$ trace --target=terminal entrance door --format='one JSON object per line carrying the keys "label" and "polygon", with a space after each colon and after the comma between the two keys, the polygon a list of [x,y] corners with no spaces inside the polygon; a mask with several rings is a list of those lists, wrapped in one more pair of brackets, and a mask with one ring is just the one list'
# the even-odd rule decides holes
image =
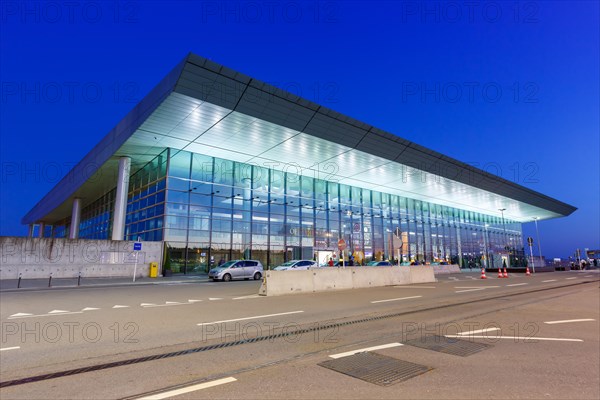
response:
{"label": "terminal entrance door", "polygon": [[317,256],[317,261],[320,267],[321,266],[327,266],[330,259],[331,258],[333,258],[335,262],[335,256],[333,251],[327,251],[321,250],[316,252]]}

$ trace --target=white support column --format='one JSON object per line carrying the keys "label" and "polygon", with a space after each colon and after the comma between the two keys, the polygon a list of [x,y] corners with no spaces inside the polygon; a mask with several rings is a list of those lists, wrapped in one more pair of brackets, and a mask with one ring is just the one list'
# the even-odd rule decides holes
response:
{"label": "white support column", "polygon": [[29,226],[28,237],[31,238],[33,237],[34,229],[34,224],[29,224]]}
{"label": "white support column", "polygon": [[39,226],[38,236],[39,238],[43,238],[44,236],[45,224],[44,222],[40,222],[38,226]]}
{"label": "white support column", "polygon": [[128,192],[131,161],[130,157],[121,157],[119,160],[117,183],[112,229],[112,240],[124,240],[125,222],[125,218]]}
{"label": "white support column", "polygon": [[78,239],[79,233],[79,229],[81,213],[81,198],[73,198],[72,210],[71,223],[69,231],[69,239]]}

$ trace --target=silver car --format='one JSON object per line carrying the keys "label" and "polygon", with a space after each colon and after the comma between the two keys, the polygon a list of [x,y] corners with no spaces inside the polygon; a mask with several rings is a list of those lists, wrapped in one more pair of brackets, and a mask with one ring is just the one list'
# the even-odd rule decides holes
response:
{"label": "silver car", "polygon": [[251,279],[258,280],[262,278],[263,274],[263,266],[260,261],[254,260],[232,260],[210,270],[208,276],[211,279],[215,281],[220,280],[227,282],[233,279]]}
{"label": "silver car", "polygon": [[308,260],[292,260],[274,268],[274,270],[280,271],[283,270],[306,270],[312,268],[318,267],[318,263],[316,261]]}

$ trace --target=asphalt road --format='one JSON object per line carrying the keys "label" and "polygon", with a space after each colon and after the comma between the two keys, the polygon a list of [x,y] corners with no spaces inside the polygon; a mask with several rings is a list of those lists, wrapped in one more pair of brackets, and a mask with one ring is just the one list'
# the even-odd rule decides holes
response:
{"label": "asphalt road", "polygon": [[[1,399],[142,398],[153,394],[161,398],[325,398],[503,398],[600,399],[600,315],[599,270],[537,274],[533,277],[515,276],[508,279],[478,279],[478,275],[439,276],[437,283],[278,297],[257,297],[259,282],[197,283],[47,290],[2,293],[0,312],[2,335],[0,346]],[[425,366],[429,372],[385,387],[319,366],[333,355],[374,347],[383,346],[374,353]],[[465,358],[407,344],[432,335],[490,346]],[[51,380],[42,375],[57,373]],[[24,383],[29,377],[40,381]]]}

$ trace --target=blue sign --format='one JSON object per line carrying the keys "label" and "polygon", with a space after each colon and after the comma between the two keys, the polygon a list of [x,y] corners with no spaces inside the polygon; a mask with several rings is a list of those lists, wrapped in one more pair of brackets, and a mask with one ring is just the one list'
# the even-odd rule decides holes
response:
{"label": "blue sign", "polygon": [[136,251],[141,251],[142,249],[142,243],[138,242],[134,243],[134,245],[133,250]]}

